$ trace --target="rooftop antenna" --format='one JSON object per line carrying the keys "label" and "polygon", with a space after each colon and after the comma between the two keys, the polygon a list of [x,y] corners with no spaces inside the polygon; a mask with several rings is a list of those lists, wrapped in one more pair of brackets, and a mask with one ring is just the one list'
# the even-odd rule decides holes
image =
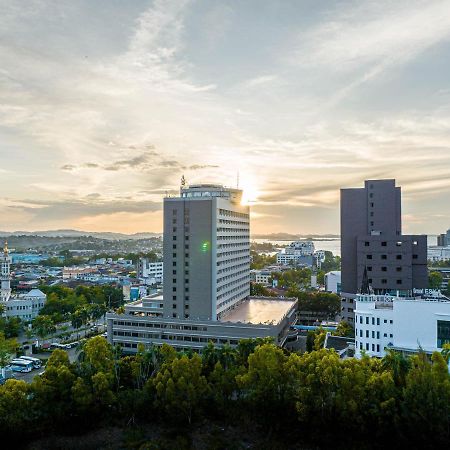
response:
{"label": "rooftop antenna", "polygon": [[184,176],[185,175],[182,175],[181,180],[181,188],[185,188],[186,184],[186,180]]}

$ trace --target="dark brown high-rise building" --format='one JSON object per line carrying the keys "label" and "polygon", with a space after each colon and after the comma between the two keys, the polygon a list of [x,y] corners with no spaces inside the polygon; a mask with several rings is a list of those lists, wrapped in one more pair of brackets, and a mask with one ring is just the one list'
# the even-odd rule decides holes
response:
{"label": "dark brown high-rise building", "polygon": [[[401,188],[395,186],[395,180],[390,180],[366,180],[364,188],[341,189],[341,223],[342,293],[349,298],[361,291],[362,286],[369,286],[377,294],[389,293],[407,295],[415,288],[427,288],[427,235],[401,235]],[[344,305],[344,317],[349,319],[351,315],[348,306]]]}

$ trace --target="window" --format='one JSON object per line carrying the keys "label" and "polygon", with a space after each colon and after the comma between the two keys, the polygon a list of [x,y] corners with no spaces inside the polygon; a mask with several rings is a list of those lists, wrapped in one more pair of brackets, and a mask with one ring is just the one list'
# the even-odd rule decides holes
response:
{"label": "window", "polygon": [[185,309],[189,309],[189,305],[185,305]]}
{"label": "window", "polygon": [[175,253],[173,253],[173,258],[176,258],[177,254]]}
{"label": "window", "polygon": [[437,346],[438,348],[442,348],[444,344],[449,343],[450,343],[450,321],[442,320],[438,320],[437,323]]}
{"label": "window", "polygon": [[185,236],[185,240],[189,240],[189,236]]}
{"label": "window", "polygon": [[361,329],[360,328],[359,333],[360,337],[363,337],[363,330]]}
{"label": "window", "polygon": [[367,352],[369,349],[369,345],[370,344],[366,343],[366,348]]}
{"label": "window", "polygon": [[391,324],[393,324],[393,320],[392,319],[388,322]]}
{"label": "window", "polygon": [[387,267],[385,266],[384,266],[380,269],[384,272],[388,271],[387,270]]}
{"label": "window", "polygon": [[[176,318],[177,316],[176,312],[175,314],[174,312],[172,315],[173,318]],[[163,336],[163,338],[164,338],[164,337]]]}
{"label": "window", "polygon": [[369,330],[366,330],[366,338],[369,338]]}
{"label": "window", "polygon": [[384,333],[384,337],[387,337],[387,333]]}
{"label": "window", "polygon": [[189,287],[185,287],[185,292],[189,292]]}
{"label": "window", "polygon": [[174,283],[176,283],[177,281],[174,277],[172,281]]}
{"label": "window", "polygon": [[380,345],[378,344],[376,345],[377,349],[377,352],[380,352]]}
{"label": "window", "polygon": [[413,254],[413,259],[418,259],[418,255],[417,254]]}
{"label": "window", "polygon": [[186,279],[184,280],[187,285],[189,283],[189,279]]}
{"label": "window", "polygon": [[382,256],[381,254],[381,259],[383,260],[387,260],[387,255],[383,254]]}
{"label": "window", "polygon": [[417,241],[413,241],[412,243],[415,247],[416,245],[417,247],[418,243]]}
{"label": "window", "polygon": [[173,224],[176,224],[177,222],[178,221],[174,218],[172,221]]}
{"label": "window", "polygon": [[387,279],[382,279],[381,282],[383,284],[387,284]]}
{"label": "window", "polygon": [[372,207],[374,207],[374,203],[372,201],[370,204],[370,207],[374,208]]}
{"label": "window", "polygon": [[396,244],[397,248],[398,247],[402,246],[402,242],[401,241],[397,241]]}
{"label": "window", "polygon": [[402,284],[402,280],[401,279],[397,279],[396,282],[398,285]]}
{"label": "window", "polygon": [[176,275],[177,271],[175,270],[172,271],[173,275]]}
{"label": "window", "polygon": [[372,344],[372,351],[375,351],[375,344]]}
{"label": "window", "polygon": [[381,242],[381,246],[386,247],[387,246],[387,242],[386,241],[382,241],[384,242]]}
{"label": "window", "polygon": [[176,295],[173,295],[172,297],[173,301],[176,301],[177,299]]}
{"label": "window", "polygon": [[185,301],[189,301],[189,296],[185,296]]}
{"label": "window", "polygon": [[175,268],[176,264],[176,261],[173,261],[173,265]]}
{"label": "window", "polygon": [[378,330],[376,334],[377,334],[377,339],[380,339],[380,333]]}
{"label": "window", "polygon": [[176,304],[174,304],[172,305],[173,309],[176,309]]}
{"label": "window", "polygon": [[369,324],[369,317],[366,317],[366,324]]}
{"label": "window", "polygon": [[189,266],[189,262],[187,260],[185,263],[185,267],[188,267]]}
{"label": "window", "polygon": [[177,240],[177,236],[172,236],[173,241],[176,241]]}
{"label": "window", "polygon": [[370,212],[370,217],[373,217],[374,215],[374,213],[372,212]]}
{"label": "window", "polygon": [[370,254],[366,255],[366,258],[370,260],[372,259],[372,255],[371,254],[369,255]]}
{"label": "window", "polygon": [[172,210],[173,215],[174,217],[177,213],[177,210],[175,209]]}
{"label": "window", "polygon": [[173,292],[176,292],[176,288],[175,285],[172,289]]}
{"label": "window", "polygon": [[396,267],[396,271],[399,272],[401,272],[402,271],[402,267]]}
{"label": "window", "polygon": [[185,249],[189,249],[189,244],[185,244]]}
{"label": "window", "polygon": [[361,315],[360,317],[360,323],[362,324],[363,323],[363,319]]}
{"label": "window", "polygon": [[373,282],[372,278],[369,278],[368,281],[370,284]]}
{"label": "window", "polygon": [[177,227],[173,227],[173,232],[176,232],[177,231]]}
{"label": "window", "polygon": [[370,193],[369,196],[371,198],[373,198],[373,193]]}
{"label": "window", "polygon": [[366,241],[365,242],[365,246],[368,247],[370,246],[370,242]]}
{"label": "window", "polygon": [[389,337],[392,338],[393,338],[393,334],[390,334]]}
{"label": "window", "polygon": [[376,338],[375,337],[375,331],[372,331],[372,339]]}
{"label": "window", "polygon": [[376,318],[372,317],[372,325],[375,325],[375,319]]}
{"label": "window", "polygon": [[380,318],[377,318],[377,325],[380,325]]}
{"label": "window", "polygon": [[189,257],[189,253],[185,253],[185,258],[188,258]]}
{"label": "window", "polygon": [[367,269],[368,271],[372,271],[372,266],[368,266]]}
{"label": "window", "polygon": [[372,220],[370,223],[371,226],[374,226],[374,222]]}
{"label": "window", "polygon": [[397,256],[396,254],[396,259],[398,260],[402,260],[402,255],[398,254]]}
{"label": "window", "polygon": [[387,323],[387,319],[384,319],[384,323]]}

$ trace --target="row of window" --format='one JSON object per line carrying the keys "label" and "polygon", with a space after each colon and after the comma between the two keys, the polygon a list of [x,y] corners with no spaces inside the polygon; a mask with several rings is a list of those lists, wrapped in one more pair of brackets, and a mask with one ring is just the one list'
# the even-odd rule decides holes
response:
{"label": "row of window", "polygon": [[222,258],[226,256],[238,255],[239,254],[248,254],[248,249],[242,249],[233,251],[228,251],[222,252],[224,251],[218,252],[217,253],[217,258]]}
{"label": "row of window", "polygon": [[[244,284],[235,288],[217,295],[218,306],[221,305],[229,303],[237,299],[241,299],[243,294],[248,294],[249,289],[248,278],[246,279]],[[235,294],[229,297],[227,297],[231,294]],[[221,300],[224,299],[225,297],[225,300]]]}
{"label": "row of window", "polygon": [[216,292],[226,291],[228,292],[232,292],[235,290],[233,289],[228,289],[231,287],[237,285],[241,285],[244,283],[249,283],[250,278],[247,271],[245,271],[241,272],[246,274],[245,275],[239,278],[222,285],[218,285]]}
{"label": "row of window", "polygon": [[249,219],[249,214],[245,213],[241,213],[239,212],[222,209],[219,209],[218,211],[219,215],[231,217],[243,218],[244,219]]}
{"label": "row of window", "polygon": [[225,268],[222,268],[216,271],[218,275],[224,273],[241,269],[242,268],[246,268],[246,270],[249,270],[249,264],[247,261],[246,263],[242,263],[235,265],[226,266]]}
{"label": "row of window", "polygon": [[121,326],[144,327],[150,328],[173,329],[182,330],[201,331],[207,331],[207,327],[191,325],[168,324],[162,323],[135,322],[122,321],[118,320],[114,320],[112,324]]}
{"label": "row of window", "polygon": [[[211,342],[217,344],[225,345],[226,344],[234,345],[238,345],[238,340],[234,339],[229,339],[209,337],[186,336],[164,335],[161,336],[157,335],[148,335],[148,338],[152,339],[156,339],[177,341],[205,343]],[[119,342],[116,344],[129,348],[137,348],[137,343],[125,343]],[[112,333],[116,336],[125,337],[135,337],[128,334],[123,335],[121,334],[115,334],[119,332]],[[147,338],[146,336],[142,336],[142,338]]]}
{"label": "row of window", "polygon": [[[380,353],[380,345],[378,344],[371,344],[372,352],[375,352]],[[367,351],[371,350],[370,349],[369,343],[366,343],[365,346],[365,350]],[[360,350],[363,350],[363,343],[361,342],[360,341],[359,346]]]}
{"label": "row of window", "polygon": [[[381,260],[388,260],[388,255],[386,254],[381,254],[380,257]],[[366,254],[366,259],[369,260],[373,260],[373,255],[371,254]],[[400,254],[397,254],[395,259],[398,260],[402,260],[403,258],[404,257]],[[418,255],[417,254],[413,254],[412,257],[414,259],[418,259]]]}
{"label": "row of window", "polygon": [[[380,331],[376,331],[372,330],[371,333],[372,340],[373,339],[380,339]],[[370,337],[370,334],[369,330],[365,330],[365,337],[368,338]],[[363,337],[363,333],[364,334],[362,329],[359,329],[359,336],[362,337]],[[391,332],[389,335],[390,338],[393,338],[393,334]],[[388,337],[388,334],[389,333],[384,333],[384,337]],[[356,335],[358,335],[358,329],[355,329]]]}
{"label": "row of window", "polygon": [[[388,242],[386,241],[377,241],[378,244],[378,242],[380,243],[382,247],[387,247]],[[400,241],[396,241],[395,245],[398,247],[400,247],[405,243],[401,241]],[[365,245],[366,247],[370,247],[371,246],[371,242],[369,241],[365,241]],[[418,246],[418,241],[412,241],[412,245]],[[375,241],[372,241],[372,244],[375,244]]]}
{"label": "row of window", "polygon": [[250,261],[250,257],[247,255],[243,256],[242,256],[225,260],[223,261],[217,261],[216,266],[217,264],[217,267],[221,266],[222,268],[227,267],[234,267],[236,262],[242,261],[246,261],[248,264]]}
{"label": "row of window", "polygon": [[[371,317],[371,324],[374,325],[376,321],[376,325],[380,325],[380,318],[376,318],[376,320],[375,321],[375,317]],[[359,323],[362,324],[363,324],[363,316],[361,315],[356,315],[355,319],[356,319],[357,322],[359,317]],[[369,318],[367,315],[365,318],[365,323],[368,324],[369,324]],[[388,323],[388,318],[383,320],[384,323]],[[391,318],[389,321],[390,324],[393,324],[393,320]]]}
{"label": "row of window", "polygon": [[[224,276],[219,278],[217,278],[217,283],[218,285],[227,280],[229,280],[237,277],[246,273],[248,278],[248,267],[243,270],[237,271],[229,275]],[[228,286],[229,284],[225,285]]]}

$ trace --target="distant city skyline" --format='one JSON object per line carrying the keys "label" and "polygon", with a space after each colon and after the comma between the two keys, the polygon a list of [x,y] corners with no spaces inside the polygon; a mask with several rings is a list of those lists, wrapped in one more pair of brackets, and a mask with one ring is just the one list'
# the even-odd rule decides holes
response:
{"label": "distant city skyline", "polygon": [[295,234],[339,234],[339,189],[360,186],[365,179],[395,178],[403,193],[403,233],[441,234],[450,227],[450,5],[447,0],[349,1],[309,1],[250,0],[246,2],[170,0],[115,2],[106,1],[27,1],[0,0],[2,40],[0,47],[0,231],[64,229],[122,232],[162,232],[162,206],[165,193],[177,193],[182,174],[189,183],[212,182],[234,187],[238,182],[251,206],[251,233],[256,234],[284,232]]}

